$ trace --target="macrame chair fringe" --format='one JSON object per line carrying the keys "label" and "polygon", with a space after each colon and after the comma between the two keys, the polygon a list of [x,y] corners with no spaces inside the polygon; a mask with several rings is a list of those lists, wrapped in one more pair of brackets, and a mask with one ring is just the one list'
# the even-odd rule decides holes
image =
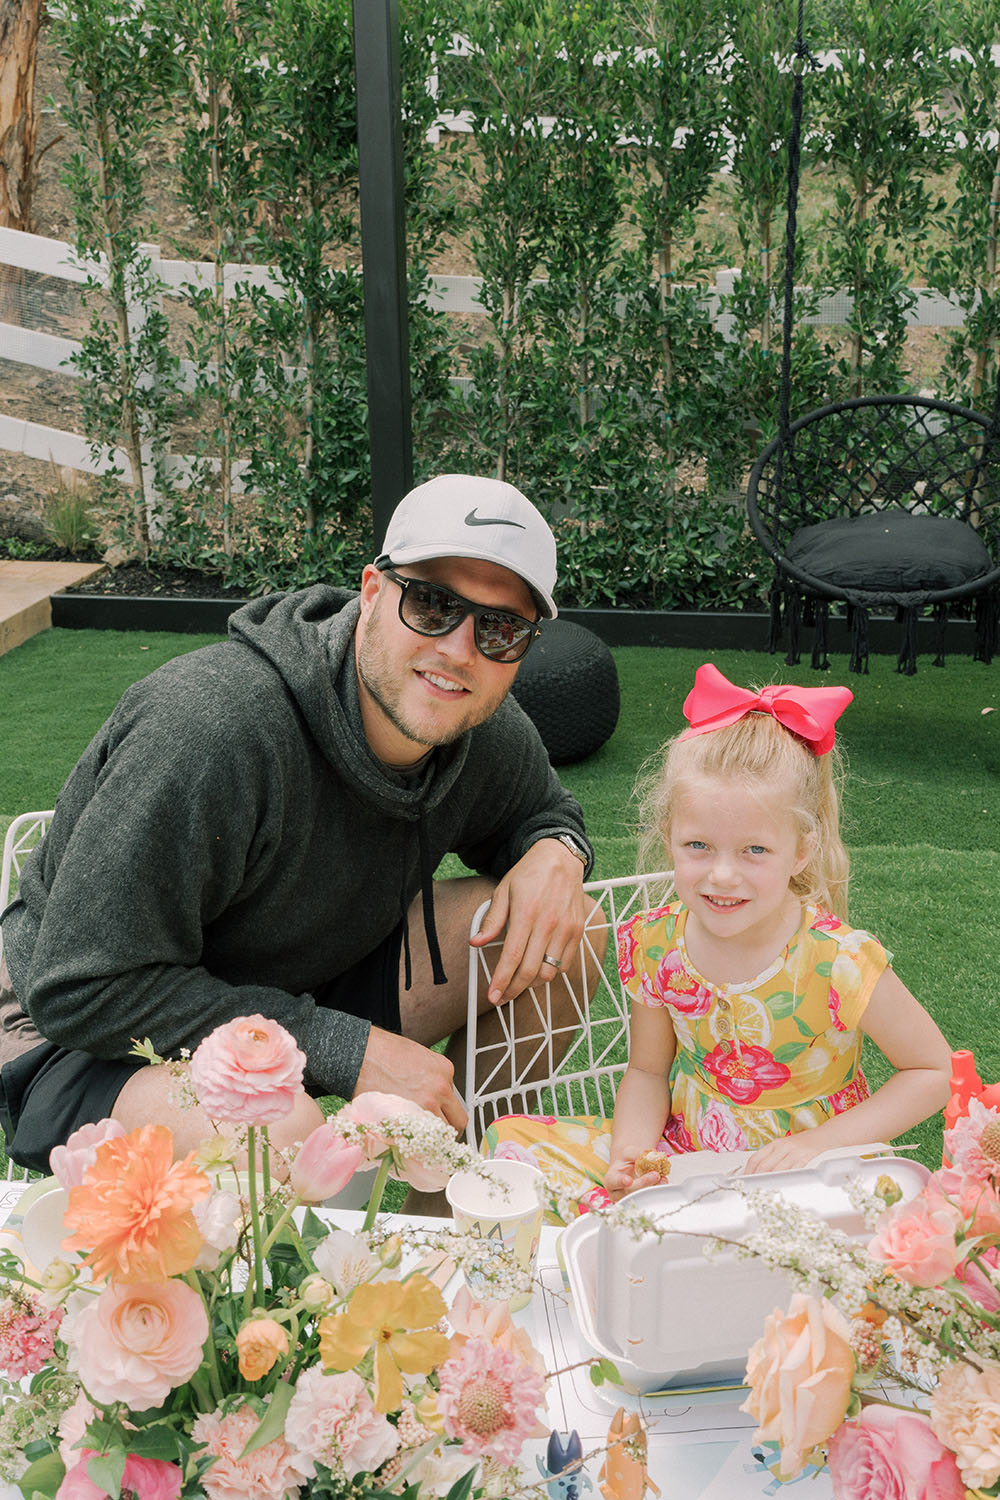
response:
{"label": "macrame chair fringe", "polygon": [[998,645],[998,590],[993,588],[977,597],[975,604],[975,621],[976,641],[974,660],[990,664]]}
{"label": "macrame chair fringe", "polygon": [[851,634],[851,653],[848,667],[851,672],[869,674],[869,655],[868,632],[869,613],[866,607],[851,604],[848,611]]}
{"label": "macrame chair fringe", "polygon": [[785,592],[785,615],[788,633],[788,649],[785,659],[786,665],[797,665],[800,660],[799,633],[800,633],[801,605],[800,598],[797,590],[790,589]]}
{"label": "macrame chair fringe", "polygon": [[812,667],[817,670],[829,670],[828,642],[829,603],[825,600],[819,600],[815,602],[814,614],[815,618],[814,623],[813,643],[811,663]]}
{"label": "macrame chair fringe", "polygon": [[776,571],[769,595],[769,613],[770,617],[767,649],[770,654],[775,654],[780,648],[782,636],[782,602],[784,587],[780,574]]}
{"label": "macrame chair fringe", "polygon": [[900,609],[903,627],[901,647],[897,659],[896,671],[908,676],[914,675],[917,669],[916,658],[917,608],[911,605]]}
{"label": "macrame chair fringe", "polygon": [[938,603],[933,608],[934,633],[936,652],[933,664],[942,668],[945,664],[945,633],[948,616],[946,604]]}

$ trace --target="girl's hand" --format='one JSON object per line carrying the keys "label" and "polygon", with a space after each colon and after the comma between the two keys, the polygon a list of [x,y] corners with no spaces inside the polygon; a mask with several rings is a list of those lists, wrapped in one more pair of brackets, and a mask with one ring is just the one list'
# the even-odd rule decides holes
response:
{"label": "girl's hand", "polygon": [[824,1149],[823,1143],[812,1140],[813,1130],[806,1130],[770,1142],[752,1152],[744,1168],[744,1174],[788,1170],[804,1167]]}
{"label": "girl's hand", "polygon": [[604,1174],[604,1187],[613,1202],[640,1188],[660,1184],[662,1180],[657,1172],[647,1172],[636,1178],[635,1173],[635,1158],[613,1160]]}

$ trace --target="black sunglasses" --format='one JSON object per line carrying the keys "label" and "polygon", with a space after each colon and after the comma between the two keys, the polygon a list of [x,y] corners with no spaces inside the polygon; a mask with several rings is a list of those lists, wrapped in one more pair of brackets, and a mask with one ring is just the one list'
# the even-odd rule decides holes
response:
{"label": "black sunglasses", "polygon": [[538,622],[529,620],[512,612],[474,603],[444,588],[421,579],[405,577],[387,567],[381,572],[400,588],[399,618],[408,628],[421,635],[431,637],[443,636],[456,630],[469,615],[473,616],[475,644],[480,653],[489,660],[504,663],[513,663],[522,659],[540,632]]}

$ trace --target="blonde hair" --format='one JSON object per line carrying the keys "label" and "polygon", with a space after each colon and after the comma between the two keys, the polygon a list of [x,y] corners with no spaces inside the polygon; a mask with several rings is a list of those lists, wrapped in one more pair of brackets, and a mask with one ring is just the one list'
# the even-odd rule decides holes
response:
{"label": "blonde hair", "polygon": [[840,794],[845,764],[837,746],[821,757],[768,714],[754,711],[730,726],[687,738],[675,737],[643,767],[635,792],[639,805],[639,872],[661,868],[678,799],[693,782],[714,778],[737,779],[752,787],[768,788],[778,780],[793,785],[790,811],[801,841],[813,845],[805,868],[790,881],[790,889],[805,903],[817,903],[846,920],[849,859],[840,834]]}

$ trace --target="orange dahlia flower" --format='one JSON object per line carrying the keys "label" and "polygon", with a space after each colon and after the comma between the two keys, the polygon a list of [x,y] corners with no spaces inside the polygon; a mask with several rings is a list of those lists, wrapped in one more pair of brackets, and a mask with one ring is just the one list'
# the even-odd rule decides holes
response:
{"label": "orange dahlia flower", "polygon": [[173,1136],[165,1125],[146,1125],[102,1144],[81,1185],[70,1189],[65,1225],[76,1233],[63,1241],[63,1249],[83,1251],[96,1279],[110,1278],[124,1283],[153,1281],[183,1273],[192,1267],[204,1243],[192,1212],[192,1205],[210,1192],[210,1180],[193,1166],[191,1156],[175,1163],[173,1156]]}

